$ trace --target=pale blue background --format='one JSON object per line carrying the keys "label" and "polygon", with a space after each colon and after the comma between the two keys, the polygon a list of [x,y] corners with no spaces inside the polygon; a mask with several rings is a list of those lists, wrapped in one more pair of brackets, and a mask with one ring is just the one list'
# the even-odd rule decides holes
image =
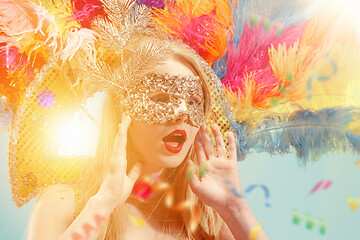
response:
{"label": "pale blue background", "polygon": [[[360,168],[353,163],[360,158],[349,154],[336,154],[324,156],[317,162],[308,164],[305,168],[299,168],[294,155],[276,156],[272,157],[267,154],[252,154],[244,161],[239,163],[240,174],[244,190],[250,184],[264,184],[270,189],[270,208],[264,206],[264,194],[260,188],[255,190],[248,196],[247,200],[259,222],[264,222],[263,227],[272,240],[360,240],[360,208],[356,211],[351,211],[345,196],[349,195],[358,198],[360,194]],[[34,204],[34,200],[19,209],[11,200],[10,190],[8,181],[7,160],[7,145],[8,137],[6,133],[0,135],[0,185],[1,191],[0,214],[0,239],[12,240],[24,239],[26,231],[26,225],[31,213],[31,209]],[[319,225],[315,226],[313,230],[308,230],[305,225],[305,218],[298,226],[292,223],[292,208],[296,209],[301,213],[307,213],[317,218],[325,219],[326,226],[326,235],[319,234]],[[309,192],[319,180],[332,180],[333,184],[328,190],[315,192],[313,195],[307,196]]]}

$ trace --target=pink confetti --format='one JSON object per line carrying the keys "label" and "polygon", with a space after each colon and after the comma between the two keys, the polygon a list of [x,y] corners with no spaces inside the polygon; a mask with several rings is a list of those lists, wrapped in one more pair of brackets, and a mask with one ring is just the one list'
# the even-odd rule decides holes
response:
{"label": "pink confetti", "polygon": [[137,181],[134,186],[132,191],[133,195],[142,200],[145,200],[151,197],[152,193],[152,187],[148,182],[142,181]]}

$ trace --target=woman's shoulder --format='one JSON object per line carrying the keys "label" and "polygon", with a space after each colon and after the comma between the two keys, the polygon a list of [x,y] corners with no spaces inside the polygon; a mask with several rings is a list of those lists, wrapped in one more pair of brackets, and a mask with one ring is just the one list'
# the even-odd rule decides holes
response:
{"label": "woman's shoulder", "polygon": [[46,207],[57,206],[61,207],[70,208],[75,205],[75,190],[73,186],[64,184],[53,184],[55,185],[50,185],[45,188],[40,194],[38,198],[35,206],[44,205],[46,205],[41,208]]}
{"label": "woman's shoulder", "polygon": [[75,194],[75,187],[71,185],[65,184],[54,184],[48,186],[43,190],[39,196],[38,201],[50,200],[55,201],[60,199],[63,200],[67,200],[71,199],[74,200]]}
{"label": "woman's shoulder", "polygon": [[[46,187],[39,196],[34,206],[29,225],[29,236],[39,236],[40,233],[43,233],[44,229],[47,229],[47,231],[62,232],[71,224],[74,219],[75,209],[75,190],[73,186],[62,184],[57,184]],[[52,226],[51,229],[48,229],[44,226]],[[37,239],[31,237],[28,239]]]}

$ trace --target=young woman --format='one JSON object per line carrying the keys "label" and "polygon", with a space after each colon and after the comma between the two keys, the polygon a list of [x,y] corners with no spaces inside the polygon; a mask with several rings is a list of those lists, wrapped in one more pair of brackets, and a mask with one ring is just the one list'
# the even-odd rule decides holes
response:
{"label": "young woman", "polygon": [[[194,52],[181,43],[166,40],[169,45],[169,52],[164,60],[141,80],[132,82],[127,89],[127,94],[120,99],[115,93],[109,93],[104,105],[104,114],[100,142],[96,159],[84,168],[81,188],[77,190],[74,186],[59,184],[49,186],[40,196],[35,206],[29,226],[28,239],[210,239],[247,239],[252,229],[257,226],[257,222],[245,200],[234,195],[226,184],[230,182],[237,192],[241,194],[241,186],[238,172],[236,150],[234,137],[230,130],[227,134],[227,148],[218,125],[213,124],[211,128],[215,143],[213,143],[204,124],[212,102],[210,91],[210,76],[200,59]],[[152,197],[145,200],[140,200],[131,193],[136,181],[140,182],[145,176],[156,176],[158,182],[166,183],[169,187],[165,190],[154,192]],[[139,227],[130,222],[131,217],[144,219],[147,226]],[[163,40],[145,36],[141,44],[155,43]],[[261,229],[257,239],[269,239]],[[181,204],[189,206],[177,209],[173,207]],[[112,71],[122,71],[116,65]],[[165,201],[173,201],[172,205]]]}

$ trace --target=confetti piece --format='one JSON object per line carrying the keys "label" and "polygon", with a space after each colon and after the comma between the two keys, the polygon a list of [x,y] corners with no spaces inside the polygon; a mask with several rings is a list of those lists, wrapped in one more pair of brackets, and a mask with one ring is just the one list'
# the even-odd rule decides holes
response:
{"label": "confetti piece", "polygon": [[299,225],[302,220],[302,219],[297,210],[293,210],[293,218],[292,220],[293,224],[298,225]]}
{"label": "confetti piece", "polygon": [[153,186],[153,190],[156,191],[162,191],[168,189],[170,185],[166,182],[161,182],[159,183],[158,183]]}
{"label": "confetti piece", "polygon": [[200,213],[200,209],[199,205],[196,205],[193,210],[192,213],[190,221],[190,231],[194,233],[197,228],[199,223]]}
{"label": "confetti piece", "polygon": [[257,238],[259,234],[259,230],[260,231],[263,224],[264,223],[259,223],[254,226],[252,228],[249,234],[248,238],[249,240],[253,240]]}
{"label": "confetti piece", "polygon": [[309,193],[308,196],[321,189],[323,190],[327,190],[332,184],[332,181],[327,181],[321,180],[323,181],[319,181],[315,186]]}
{"label": "confetti piece", "polygon": [[360,160],[358,160],[354,162],[354,165],[358,166],[360,169]]}
{"label": "confetti piece", "polygon": [[325,222],[323,219],[318,219],[319,225],[320,225],[319,232],[320,234],[325,235],[326,231],[326,227]]}
{"label": "confetti piece", "polygon": [[271,206],[269,202],[270,194],[269,189],[264,185],[250,185],[249,187],[245,189],[244,194],[244,196],[248,194],[253,191],[253,189],[257,188],[259,187],[263,189],[265,196],[265,205],[266,207],[270,207]]}
{"label": "confetti piece", "polygon": [[230,189],[234,196],[239,197],[237,198],[242,198],[242,195],[238,193],[234,186],[233,185],[229,180],[226,180],[225,182],[226,184]]}
{"label": "confetti piece", "polygon": [[136,217],[128,214],[128,218],[133,225],[140,227],[145,227],[146,225],[146,223],[143,218],[139,217]]}
{"label": "confetti piece", "polygon": [[194,164],[192,163],[190,163],[187,170],[187,174],[186,176],[187,180],[191,180],[193,177],[194,172],[195,168]]}
{"label": "confetti piece", "polygon": [[133,190],[132,192],[134,196],[135,196],[141,200],[145,200],[151,197],[152,193],[152,188],[150,184],[148,182],[144,181],[137,181],[134,185]]}
{"label": "confetti piece", "polygon": [[39,93],[37,97],[37,101],[39,104],[41,106],[45,108],[51,107],[54,104],[55,100],[55,96],[53,92],[49,90],[43,90],[43,91]]}
{"label": "confetti piece", "polygon": [[182,210],[193,208],[191,207],[195,204],[192,201],[188,200],[186,201],[185,201],[181,203],[176,205],[173,209],[175,211],[184,211]]}
{"label": "confetti piece", "polygon": [[355,211],[358,209],[360,202],[360,197],[359,197],[355,200],[354,198],[350,196],[346,196],[346,198],[349,204],[350,210]]}
{"label": "confetti piece", "polygon": [[169,208],[171,208],[173,206],[174,196],[174,189],[172,186],[168,191],[165,198],[165,205]]}
{"label": "confetti piece", "polygon": [[244,192],[242,196],[240,193],[239,194],[233,185],[229,180],[225,180],[225,184],[229,187],[233,195],[239,198],[245,198],[247,194],[251,193],[255,188],[259,187],[263,189],[265,194],[265,205],[266,207],[270,207],[271,205],[269,202],[270,194],[269,189],[264,185],[250,185]]}
{"label": "confetti piece", "polygon": [[306,220],[306,228],[310,230],[312,230],[315,225],[315,223],[312,219],[312,216],[310,214],[304,213],[304,215],[307,219]]}
{"label": "confetti piece", "polygon": [[[326,233],[326,225],[324,220],[319,218],[315,219],[309,214],[307,213],[303,213],[302,215],[306,220],[305,227],[309,230],[313,230],[315,226],[319,225],[319,233],[323,235]],[[299,213],[296,209],[293,209],[293,217],[292,221],[295,225],[299,225],[299,224],[302,220],[302,218]]]}
{"label": "confetti piece", "polygon": [[153,181],[151,182],[160,183],[162,182],[159,177],[159,173],[152,173],[150,177],[150,179]]}
{"label": "confetti piece", "polygon": [[206,166],[201,166],[199,169],[199,173],[200,177],[204,177],[207,173]]}

